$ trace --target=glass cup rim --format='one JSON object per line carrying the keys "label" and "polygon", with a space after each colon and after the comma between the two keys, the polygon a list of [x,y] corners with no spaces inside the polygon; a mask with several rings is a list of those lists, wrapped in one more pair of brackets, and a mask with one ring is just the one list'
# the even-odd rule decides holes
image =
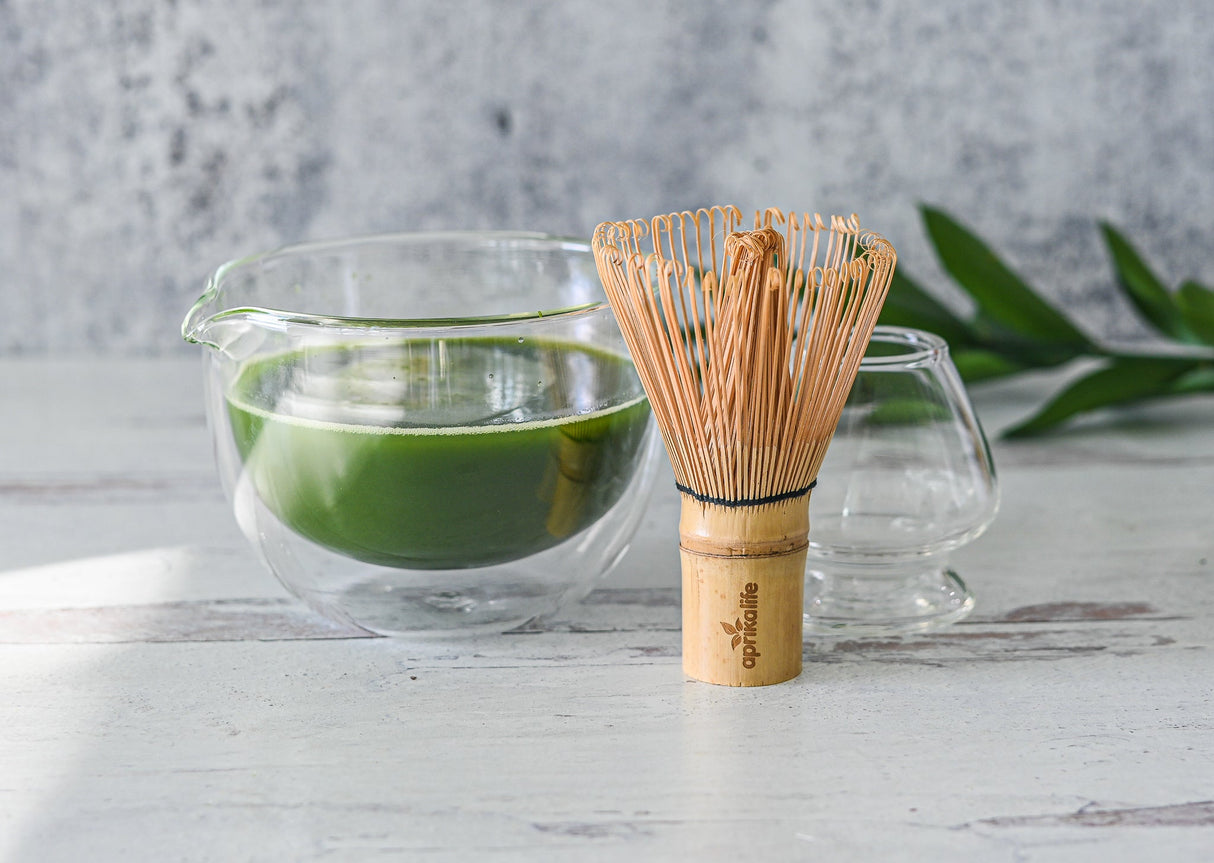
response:
{"label": "glass cup rim", "polygon": [[875,343],[905,347],[903,352],[885,356],[864,356],[861,361],[861,368],[871,370],[886,370],[917,367],[938,361],[948,355],[948,344],[942,337],[929,331],[907,327],[888,325],[879,325],[874,328],[870,341],[870,346]]}
{"label": "glass cup rim", "polygon": [[208,280],[205,290],[187,313],[182,326],[182,336],[190,341],[207,324],[233,317],[257,318],[321,328],[459,328],[560,318],[592,314],[611,307],[606,299],[563,307],[484,315],[445,316],[422,318],[367,317],[309,313],[297,310],[258,306],[238,306],[204,314],[204,308],[217,297],[224,281],[234,272],[279,258],[300,257],[375,245],[398,245],[468,241],[482,245],[509,242],[531,243],[554,250],[567,250],[592,254],[590,242],[585,239],[539,232],[511,230],[439,230],[366,234],[289,244],[228,261],[218,266]]}

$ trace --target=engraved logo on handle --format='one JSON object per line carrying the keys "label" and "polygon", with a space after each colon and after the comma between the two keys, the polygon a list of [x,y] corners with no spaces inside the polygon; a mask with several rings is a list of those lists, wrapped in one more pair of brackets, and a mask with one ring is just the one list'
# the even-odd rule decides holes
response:
{"label": "engraved logo on handle", "polygon": [[750,582],[745,584],[743,590],[739,595],[740,616],[732,623],[724,621],[720,622],[725,633],[731,637],[731,646],[735,651],[740,645],[742,648],[742,666],[747,669],[754,669],[762,654],[757,650],[758,608],[758,599],[759,589],[756,583]]}

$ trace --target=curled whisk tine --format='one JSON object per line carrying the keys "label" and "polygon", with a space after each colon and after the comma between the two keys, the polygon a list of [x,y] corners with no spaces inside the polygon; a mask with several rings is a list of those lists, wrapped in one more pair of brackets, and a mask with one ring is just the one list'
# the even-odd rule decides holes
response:
{"label": "curled whisk tine", "polygon": [[756,210],[754,224],[756,230],[762,228],[770,228],[778,226],[783,226],[794,217],[791,212],[786,214],[781,208],[775,207],[769,207],[763,210]]}
{"label": "curled whisk tine", "polygon": [[592,236],[591,246],[599,260],[611,267],[616,267],[622,265],[624,256],[617,244],[618,231],[615,225],[610,223],[604,223],[597,226]]}
{"label": "curled whisk tine", "polygon": [[831,230],[845,234],[855,234],[859,233],[859,216],[853,213],[849,216],[831,216]]}
{"label": "curled whisk tine", "polygon": [[700,236],[701,224],[707,217],[707,211],[701,209],[693,211],[683,211],[679,214],[678,229],[678,253],[686,265],[697,273],[702,275],[705,269],[703,259],[703,248]]}
{"label": "curled whisk tine", "polygon": [[625,244],[633,254],[640,254],[642,250],[641,241],[649,235],[649,226],[645,221],[633,219],[615,223],[620,231],[621,242]]}
{"label": "curled whisk tine", "polygon": [[650,221],[652,249],[655,253],[665,258],[673,258],[672,233],[673,220],[677,218],[677,214],[669,214],[654,216]]}

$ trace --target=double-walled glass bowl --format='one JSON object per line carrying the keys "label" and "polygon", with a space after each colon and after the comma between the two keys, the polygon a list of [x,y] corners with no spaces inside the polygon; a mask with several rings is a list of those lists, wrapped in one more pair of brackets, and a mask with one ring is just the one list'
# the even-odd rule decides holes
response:
{"label": "double-walled glass bowl", "polygon": [[207,412],[223,484],[243,531],[286,587],[323,613],[384,634],[508,629],[535,624],[586,592],[620,558],[639,521],[661,459],[646,399],[602,290],[588,244],[534,234],[457,232],[376,236],[298,246],[226,264],[217,271],[182,326],[185,339],[203,345]]}

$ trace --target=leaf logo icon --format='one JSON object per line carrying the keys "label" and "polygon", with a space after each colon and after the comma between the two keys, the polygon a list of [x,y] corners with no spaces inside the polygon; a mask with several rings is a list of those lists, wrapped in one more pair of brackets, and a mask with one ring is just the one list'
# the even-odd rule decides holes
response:
{"label": "leaf logo icon", "polygon": [[742,643],[743,637],[741,633],[744,625],[739,617],[733,624],[723,621],[720,622],[725,633],[732,636],[731,643],[731,648],[736,649],[738,645]]}

